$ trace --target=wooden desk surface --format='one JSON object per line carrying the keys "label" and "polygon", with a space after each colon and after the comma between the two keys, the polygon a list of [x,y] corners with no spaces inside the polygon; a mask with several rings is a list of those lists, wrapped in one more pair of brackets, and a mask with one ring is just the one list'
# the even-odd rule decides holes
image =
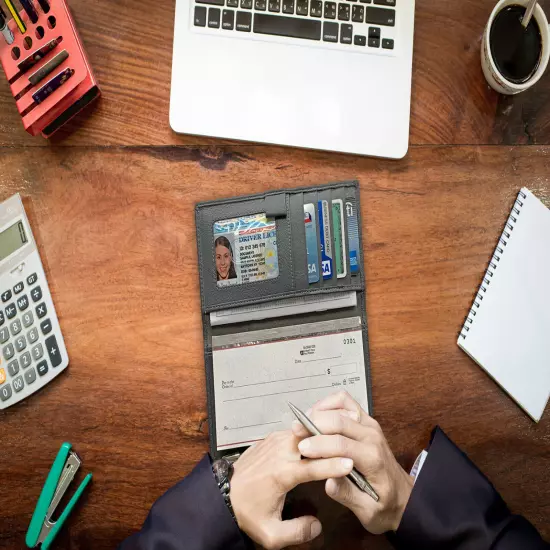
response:
{"label": "wooden desk surface", "polygon": [[[0,81],[0,198],[22,193],[46,268],[71,360],[70,368],[40,393],[0,414],[0,549],[23,548],[26,529],[50,464],[62,441],[71,441],[82,456],[85,470],[95,473],[91,491],[58,539],[57,549],[110,549],[141,525],[152,502],[189,471],[207,449],[206,406],[193,204],[201,200],[352,178],[361,181],[368,291],[367,300],[375,412],[399,460],[408,468],[438,422],[487,474],[513,510],[524,514],[550,539],[550,413],[535,425],[456,345],[457,335],[517,192],[525,184],[550,207],[550,73],[533,89],[517,98],[501,98],[485,85],[479,63],[480,38],[494,0],[417,0],[410,153],[398,162],[319,152],[249,145],[172,134],[168,117],[174,0],[158,0],[144,5],[130,0],[71,0],[71,6],[105,96],[51,142],[25,135],[5,82]],[[315,495],[326,531],[311,549],[389,549],[386,539],[369,536],[351,515],[327,500],[318,486],[301,489],[298,501]]]}

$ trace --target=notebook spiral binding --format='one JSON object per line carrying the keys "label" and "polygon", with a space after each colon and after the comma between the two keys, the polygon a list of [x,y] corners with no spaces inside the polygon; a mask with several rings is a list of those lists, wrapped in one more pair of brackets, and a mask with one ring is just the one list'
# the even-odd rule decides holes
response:
{"label": "notebook spiral binding", "polygon": [[497,269],[499,263],[510,238],[513,230],[521,212],[526,196],[522,191],[520,191],[513,206],[505,226],[489,264],[471,308],[467,316],[459,336],[465,339],[473,323],[485,294]]}

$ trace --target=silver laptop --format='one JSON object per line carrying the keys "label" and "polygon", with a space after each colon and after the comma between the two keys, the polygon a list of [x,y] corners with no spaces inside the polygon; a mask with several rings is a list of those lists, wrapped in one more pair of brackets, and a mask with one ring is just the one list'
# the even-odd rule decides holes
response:
{"label": "silver laptop", "polygon": [[182,133],[393,158],[402,158],[408,150],[415,1],[411,0],[346,0],[339,2],[323,0],[177,0],[176,4],[170,120],[173,130]]}

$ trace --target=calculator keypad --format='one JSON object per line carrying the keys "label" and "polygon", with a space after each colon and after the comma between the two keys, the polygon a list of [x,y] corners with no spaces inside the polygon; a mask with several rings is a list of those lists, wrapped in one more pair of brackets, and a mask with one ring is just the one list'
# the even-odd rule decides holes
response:
{"label": "calculator keypad", "polygon": [[24,375],[25,380],[27,384],[32,384],[36,379],[36,372],[34,368],[31,368],[26,371]]}
{"label": "calculator keypad", "polygon": [[47,309],[45,303],[42,303],[38,305],[35,310],[38,317],[39,318],[40,318],[44,317],[47,313]]}
{"label": "calculator keypad", "polygon": [[[51,320],[47,317],[48,309],[43,299],[43,291],[38,282],[38,275],[34,273],[26,277],[26,284],[22,281],[0,294],[2,301],[5,305],[4,311],[0,310],[0,347],[3,358],[6,362],[0,370],[0,401],[5,402],[24,389],[25,385],[30,385],[36,382],[38,376],[43,377],[48,373],[50,368],[58,367],[63,361],[56,337],[52,332],[53,328]],[[40,341],[41,335],[47,338]],[[15,297],[15,301],[10,300]],[[28,307],[32,304],[33,308]]]}
{"label": "calculator keypad", "polygon": [[32,290],[31,295],[33,302],[38,302],[42,297],[42,291],[40,287],[41,286],[38,286]]}
{"label": "calculator keypad", "polygon": [[27,309],[29,305],[29,301],[27,296],[25,295],[24,295],[17,299],[17,305],[20,311],[23,311]]}

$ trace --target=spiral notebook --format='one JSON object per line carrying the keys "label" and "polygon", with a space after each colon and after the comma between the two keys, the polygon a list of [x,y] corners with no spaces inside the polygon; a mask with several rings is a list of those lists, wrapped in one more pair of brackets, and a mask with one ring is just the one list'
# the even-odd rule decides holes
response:
{"label": "spiral notebook", "polygon": [[519,193],[502,234],[458,339],[458,345],[472,358],[536,421],[540,420],[550,394],[550,212],[528,189],[523,188]]}

